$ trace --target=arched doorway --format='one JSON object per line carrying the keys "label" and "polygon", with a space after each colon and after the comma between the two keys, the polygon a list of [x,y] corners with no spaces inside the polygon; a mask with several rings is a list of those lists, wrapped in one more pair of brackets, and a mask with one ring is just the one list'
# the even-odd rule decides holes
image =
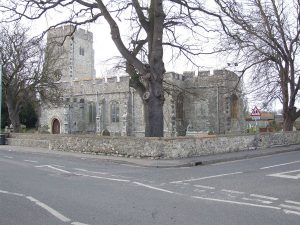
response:
{"label": "arched doorway", "polygon": [[60,134],[60,123],[58,119],[54,119],[52,123],[52,134]]}

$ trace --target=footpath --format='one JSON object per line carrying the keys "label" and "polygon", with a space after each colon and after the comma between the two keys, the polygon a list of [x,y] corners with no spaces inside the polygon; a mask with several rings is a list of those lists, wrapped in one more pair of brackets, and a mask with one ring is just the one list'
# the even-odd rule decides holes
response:
{"label": "footpath", "polygon": [[0,145],[0,151],[4,151],[27,152],[45,154],[52,154],[85,158],[92,158],[102,160],[106,160],[122,164],[128,164],[145,167],[169,168],[176,167],[187,167],[203,165],[216,163],[230,161],[252,158],[269,155],[282,153],[296,151],[300,151],[300,145],[280,146],[264,149],[259,149],[228,153],[195,157],[178,159],[160,159],[138,158],[131,158],[116,156],[110,156],[90,154],[86,154],[73,152],[69,152],[49,150],[45,148],[37,148],[17,146],[5,145]]}

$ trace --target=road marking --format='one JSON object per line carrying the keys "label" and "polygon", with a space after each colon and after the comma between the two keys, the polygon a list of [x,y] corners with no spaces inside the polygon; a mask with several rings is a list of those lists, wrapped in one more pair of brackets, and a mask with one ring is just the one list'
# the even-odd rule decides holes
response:
{"label": "road marking", "polygon": [[[54,209],[42,202],[41,202],[33,197],[31,196],[26,196],[23,194],[11,192],[6,191],[2,190],[0,190],[0,193],[11,195],[19,196],[20,197],[24,197],[34,203],[47,211],[58,219],[64,222],[71,222],[71,219],[63,215]],[[78,222],[73,222],[70,224],[75,225],[90,225],[88,224]]]}
{"label": "road marking", "polygon": [[74,168],[74,170],[85,172],[93,173],[97,174],[101,174],[104,175],[109,173],[103,172],[89,171],[89,170],[78,168]]}
{"label": "road marking", "polygon": [[216,188],[214,187],[207,186],[199,185],[192,185],[195,187],[207,189],[213,190]]}
{"label": "road marking", "polygon": [[71,220],[60,213],[49,206],[30,196],[27,196],[26,198],[33,202],[37,205],[41,207],[47,211],[58,219],[64,222],[70,222]]}
{"label": "road marking", "polygon": [[160,191],[168,193],[174,194],[176,193],[168,190],[155,187],[141,183],[137,182],[133,182],[133,183],[138,185],[141,186],[146,187],[151,189]]}
{"label": "road marking", "polygon": [[24,160],[25,162],[38,163],[38,161],[30,160]]}
{"label": "road marking", "polygon": [[300,205],[300,202],[293,201],[289,200],[284,201],[287,203],[293,204]]}
{"label": "road marking", "polygon": [[51,169],[56,170],[61,172],[70,174],[71,172],[61,169],[55,167],[50,165],[41,165],[39,166],[35,166],[36,168],[40,168],[47,167]]}
{"label": "road marking", "polygon": [[244,172],[233,172],[235,173],[222,174],[211,176],[204,177],[191,179],[187,180],[177,181],[173,181],[169,183],[179,183],[188,182],[201,180],[213,178],[226,176],[238,174],[242,174]]}
{"label": "road marking", "polygon": [[255,204],[243,202],[234,201],[218,199],[213,198],[209,198],[197,196],[190,196],[193,198],[205,200],[210,201],[220,202],[225,203],[241,205],[252,206],[254,207],[265,208],[280,210],[281,208],[279,207],[264,205]]}
{"label": "road marking", "polygon": [[130,182],[130,180],[121,179],[111,178],[96,176],[84,174],[78,173],[74,173],[75,175],[87,177],[99,179],[109,180],[113,181],[126,182]]}
{"label": "road marking", "polygon": [[289,210],[284,210],[286,209],[282,210],[287,214],[292,214],[299,215],[300,217],[300,212],[293,211]]}
{"label": "road marking", "polygon": [[288,205],[282,204],[280,204],[281,207],[295,210],[299,210],[300,212],[300,207]]}
{"label": "road marking", "polygon": [[65,168],[65,166],[54,164],[51,165],[53,166],[63,168]]}
{"label": "road marking", "polygon": [[223,192],[226,192],[236,194],[245,194],[245,192],[236,191],[232,190],[222,189]]}
{"label": "road marking", "polygon": [[13,157],[9,156],[2,156],[9,159],[13,159]]}
{"label": "road marking", "polygon": [[73,222],[70,224],[75,225],[90,225],[88,224],[78,222]]}
{"label": "road marking", "polygon": [[[278,177],[282,178],[295,179],[299,179],[300,177],[300,170],[292,170],[294,171],[289,171],[278,173],[266,175],[267,176]],[[294,173],[298,173],[294,175],[289,175],[287,174],[292,174]]]}
{"label": "road marking", "polygon": [[0,190],[0,193],[12,195],[23,197],[25,195],[18,193],[10,192],[2,190]]}
{"label": "road marking", "polygon": [[258,199],[256,199],[244,197],[241,199],[248,201],[255,201],[260,202],[264,204],[271,204],[274,202],[270,201]]}
{"label": "road marking", "polygon": [[199,193],[208,191],[206,190],[196,189],[192,191],[196,192],[200,192]]}
{"label": "road marking", "polygon": [[294,161],[292,162],[286,163],[274,165],[260,168],[262,170],[272,168],[281,166],[288,165],[296,163],[299,163],[300,161]]}
{"label": "road marking", "polygon": [[278,198],[272,197],[261,195],[254,194],[250,194],[250,196],[254,197],[261,198],[269,200],[273,200],[274,201],[278,200]]}

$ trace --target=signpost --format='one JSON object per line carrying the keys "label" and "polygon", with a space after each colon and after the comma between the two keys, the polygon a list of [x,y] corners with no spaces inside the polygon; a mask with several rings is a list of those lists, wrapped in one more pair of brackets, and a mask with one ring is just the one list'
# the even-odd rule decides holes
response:
{"label": "signpost", "polygon": [[251,114],[250,114],[252,118],[253,120],[254,118],[256,129],[257,127],[257,120],[260,120],[261,114],[260,110],[256,107],[258,106],[255,106],[252,110]]}

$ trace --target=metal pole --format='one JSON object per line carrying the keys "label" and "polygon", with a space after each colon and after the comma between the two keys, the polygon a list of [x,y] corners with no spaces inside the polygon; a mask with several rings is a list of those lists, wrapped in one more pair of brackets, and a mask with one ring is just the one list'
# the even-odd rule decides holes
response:
{"label": "metal pole", "polygon": [[2,66],[0,63],[0,134],[1,132],[1,126],[2,124],[1,125],[2,119],[1,115],[2,113]]}

